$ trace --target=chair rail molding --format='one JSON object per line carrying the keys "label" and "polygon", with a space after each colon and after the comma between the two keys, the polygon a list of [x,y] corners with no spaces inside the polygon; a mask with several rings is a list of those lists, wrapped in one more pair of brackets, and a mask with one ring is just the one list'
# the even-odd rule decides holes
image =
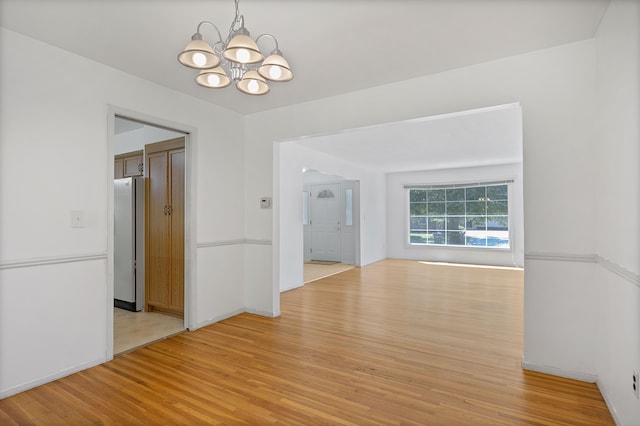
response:
{"label": "chair rail molding", "polygon": [[99,253],[78,254],[74,255],[52,256],[4,261],[0,261],[0,270],[32,267],[49,265],[70,263],[90,261],[101,260],[107,260],[107,252],[97,252]]}
{"label": "chair rail molding", "polygon": [[630,270],[625,267],[597,254],[573,253],[532,252],[525,253],[525,260],[548,261],[573,262],[578,262],[595,263],[613,273],[633,284],[640,287],[640,275],[637,273]]}
{"label": "chair rail molding", "polygon": [[197,248],[203,248],[223,246],[248,244],[255,245],[272,245],[272,240],[253,239],[239,238],[241,239],[223,240],[210,241],[202,242],[198,242],[196,245]]}

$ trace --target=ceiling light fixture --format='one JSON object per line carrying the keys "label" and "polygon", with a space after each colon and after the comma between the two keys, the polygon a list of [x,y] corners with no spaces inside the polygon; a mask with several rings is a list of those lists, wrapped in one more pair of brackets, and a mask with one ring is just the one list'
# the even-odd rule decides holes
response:
{"label": "ceiling light fixture", "polygon": [[[223,41],[221,34],[217,26],[208,21],[203,21],[198,24],[197,30],[185,48],[178,56],[178,62],[190,68],[201,70],[195,79],[196,83],[206,88],[225,88],[234,80],[238,89],[246,94],[257,95],[265,94],[270,91],[267,81],[285,82],[293,79],[293,73],[278,47],[278,40],[272,34],[261,34],[253,40],[244,25],[244,16],[239,14],[238,4],[240,0],[235,0],[235,17],[230,27],[227,38]],[[200,28],[205,24],[213,26],[218,36],[218,41],[212,46],[203,39]],[[258,46],[258,42],[264,37],[270,37],[275,43],[275,49],[265,58]]]}

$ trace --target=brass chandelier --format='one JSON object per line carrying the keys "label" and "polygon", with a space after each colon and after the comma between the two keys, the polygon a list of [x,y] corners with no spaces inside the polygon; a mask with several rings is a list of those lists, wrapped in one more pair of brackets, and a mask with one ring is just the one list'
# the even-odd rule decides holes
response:
{"label": "brass chandelier", "polygon": [[[208,21],[203,21],[198,24],[196,32],[185,48],[178,56],[178,62],[190,68],[200,70],[195,79],[196,83],[206,88],[223,88],[229,86],[233,80],[239,90],[250,95],[263,95],[270,91],[267,81],[285,82],[293,79],[293,73],[278,47],[278,40],[272,34],[261,34],[253,40],[244,25],[244,17],[239,14],[238,4],[240,0],[235,0],[235,17],[231,24],[227,38],[223,40],[220,32],[216,25]],[[211,45],[202,38],[201,27],[205,25],[210,25],[217,31],[218,41]],[[257,45],[258,41],[265,37],[271,38],[275,43],[275,49],[265,58]]]}

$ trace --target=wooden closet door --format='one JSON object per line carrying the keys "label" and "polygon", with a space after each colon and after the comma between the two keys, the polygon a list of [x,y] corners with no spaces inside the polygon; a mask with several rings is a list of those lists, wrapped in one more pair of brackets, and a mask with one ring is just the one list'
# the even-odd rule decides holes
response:
{"label": "wooden closet door", "polygon": [[184,137],[145,146],[147,169],[146,214],[147,219],[146,246],[146,310],[166,312],[178,316],[184,316],[184,233],[185,159]]}
{"label": "wooden closet door", "polygon": [[184,191],[185,183],[185,153],[184,149],[170,151],[168,154],[170,175],[169,196],[171,209],[170,216],[171,247],[170,249],[171,265],[170,278],[171,284],[170,289],[170,309],[177,312],[184,313],[184,201],[185,195]]}
{"label": "wooden closet door", "polygon": [[147,208],[147,225],[146,250],[148,262],[146,266],[147,292],[147,311],[153,310],[154,307],[168,309],[170,300],[168,289],[170,288],[170,264],[169,259],[171,246],[169,217],[166,208],[168,204],[168,158],[166,152],[150,153],[147,160],[148,167]]}

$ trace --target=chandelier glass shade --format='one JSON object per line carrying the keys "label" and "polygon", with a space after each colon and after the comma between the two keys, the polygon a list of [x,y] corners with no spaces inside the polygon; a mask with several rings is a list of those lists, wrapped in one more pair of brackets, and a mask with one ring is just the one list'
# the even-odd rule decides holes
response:
{"label": "chandelier glass shade", "polygon": [[[272,34],[262,34],[253,39],[244,25],[244,17],[238,13],[238,0],[235,0],[236,16],[224,41],[219,30],[214,24],[208,21],[203,21],[198,24],[196,32],[184,49],[178,56],[178,61],[185,66],[200,71],[194,80],[198,85],[208,88],[224,88],[235,82],[237,89],[245,93],[253,95],[260,95],[268,93],[270,89],[267,81],[284,82],[293,79],[293,74],[289,65],[279,49],[277,40]],[[219,40],[212,45],[204,40],[201,31],[202,25],[211,25],[215,30]],[[275,44],[275,48],[265,57],[258,46],[258,42],[265,37],[271,38]]]}
{"label": "chandelier glass shade", "polygon": [[223,53],[224,58],[230,61],[246,64],[252,64],[261,62],[264,58],[259,49],[256,42],[248,35],[242,34],[238,34],[231,39],[224,50]]}
{"label": "chandelier glass shade", "polygon": [[235,86],[241,91],[248,94],[255,95],[259,95],[266,94],[270,90],[265,79],[258,72],[254,70],[248,70],[244,75],[240,81]]}
{"label": "chandelier glass shade", "polygon": [[217,68],[203,69],[201,70],[196,78],[196,83],[204,87],[211,88],[222,88],[226,87],[231,84],[232,79],[228,77],[225,72],[222,68],[218,66]]}
{"label": "chandelier glass shade", "polygon": [[197,39],[192,39],[178,57],[180,63],[188,67],[198,69],[203,69],[203,67],[211,68],[212,67],[217,67],[221,62],[218,56],[216,56],[211,46],[204,40],[196,38]]}

